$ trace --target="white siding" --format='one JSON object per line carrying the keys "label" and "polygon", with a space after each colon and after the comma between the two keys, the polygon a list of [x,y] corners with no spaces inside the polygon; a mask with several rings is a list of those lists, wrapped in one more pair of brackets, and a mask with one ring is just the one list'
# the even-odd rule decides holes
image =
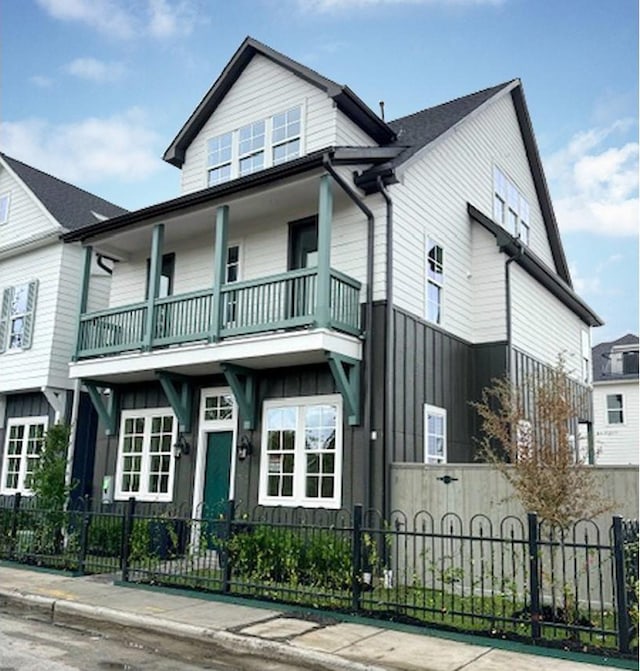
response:
{"label": "white siding", "polygon": [[0,264],[0,292],[7,287],[35,280],[39,281],[33,328],[32,348],[22,351],[10,351],[0,354],[0,393],[13,392],[31,389],[38,389],[49,384],[49,375],[51,363],[51,353],[56,325],[59,316],[56,312],[59,290],[62,253],[63,246],[59,242],[43,248],[4,260]]}
{"label": "white siding", "polygon": [[16,245],[39,239],[48,234],[54,234],[61,229],[48,215],[22,183],[0,164],[0,195],[10,194],[9,216],[7,224],[0,225],[0,253]]}
{"label": "white siding", "polygon": [[[471,318],[473,300],[480,290],[475,288],[475,281],[484,282],[484,277],[475,272],[472,256],[472,228],[467,211],[467,201],[489,216],[493,214],[493,165],[498,165],[512,178],[531,203],[531,249],[553,268],[550,250],[511,96],[503,96],[458,127],[455,132],[437,142],[419,158],[409,163],[401,178],[401,184],[391,188],[395,203],[394,238],[394,303],[421,317],[425,317],[425,241],[429,236],[440,242],[445,253],[444,328],[465,339],[474,340],[476,335]],[[505,260],[496,258],[501,267]]]}
{"label": "white siding", "polygon": [[331,100],[324,92],[260,55],[256,55],[247,66],[188,148],[182,171],[182,193],[192,192],[206,187],[207,141],[210,137],[237,129],[245,124],[265,118],[299,104],[303,104],[303,153],[309,153],[336,143],[336,111]]}
{"label": "white siding", "polygon": [[577,316],[526,272],[514,263],[511,267],[512,345],[548,365],[556,365],[560,353],[564,356],[570,373],[577,378],[581,378],[582,332],[587,327]]}
{"label": "white siding", "polygon": [[337,133],[335,143],[336,146],[377,146],[376,142],[356,124],[338,110],[336,119],[337,129]]}
{"label": "white siding", "polygon": [[[639,464],[640,434],[639,407],[640,403],[639,384],[637,380],[595,384],[593,392],[596,463],[609,465],[622,464]],[[607,424],[607,406],[606,397],[610,394],[623,394],[623,414],[624,424]]]}

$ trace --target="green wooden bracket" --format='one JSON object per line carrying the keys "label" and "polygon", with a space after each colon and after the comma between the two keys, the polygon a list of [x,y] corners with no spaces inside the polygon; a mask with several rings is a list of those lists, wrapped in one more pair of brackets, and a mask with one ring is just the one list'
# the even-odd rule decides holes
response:
{"label": "green wooden bracket", "polygon": [[155,373],[170,404],[178,420],[179,427],[179,431],[183,433],[190,433],[191,431],[193,388],[189,377],[160,370],[154,372]]}
{"label": "green wooden bracket", "polygon": [[[116,386],[110,385],[96,381],[86,379],[82,381],[86,388],[93,405],[96,410],[101,421],[104,425],[106,435],[113,435],[117,434],[118,419],[120,408],[120,395],[119,390]],[[99,389],[109,389],[109,395],[100,394]]]}
{"label": "green wooden bracket", "polygon": [[333,377],[345,403],[349,425],[355,426],[360,424],[360,391],[361,369],[361,361],[332,352],[325,352],[326,357]]}
{"label": "green wooden bracket", "polygon": [[257,376],[256,371],[229,363],[222,363],[221,367],[227,381],[232,390],[241,412],[243,419],[243,427],[246,431],[255,429],[258,403],[257,402]]}

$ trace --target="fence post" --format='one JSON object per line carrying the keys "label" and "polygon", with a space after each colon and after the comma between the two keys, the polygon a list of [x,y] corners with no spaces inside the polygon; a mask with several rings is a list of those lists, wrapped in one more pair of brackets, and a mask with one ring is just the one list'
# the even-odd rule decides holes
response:
{"label": "fence post", "polygon": [[16,538],[17,534],[18,520],[21,502],[21,493],[17,492],[14,496],[12,516],[10,532],[9,559],[13,559],[15,551]]}
{"label": "fence post", "polygon": [[122,580],[124,582],[128,582],[129,578],[129,564],[131,545],[131,535],[132,535],[136,501],[134,497],[130,497],[126,509],[123,522],[123,538],[121,558]]}
{"label": "fence post", "polygon": [[539,545],[539,530],[537,513],[527,513],[528,525],[529,577],[530,599],[531,638],[535,641],[541,637],[540,612],[540,597],[541,587],[540,582]]}
{"label": "fence post", "polygon": [[613,545],[614,561],[615,583],[615,591],[617,615],[616,619],[618,634],[618,641],[619,651],[627,654],[630,650],[630,633],[631,625],[629,615],[627,599],[626,571],[624,553],[624,539],[621,516],[617,515],[613,517]]}
{"label": "fence post", "polygon": [[229,499],[226,504],[223,531],[223,540],[221,550],[221,567],[223,572],[222,581],[222,592],[226,594],[230,591],[231,574],[232,568],[229,559],[229,555],[228,546],[232,536],[232,529],[235,512],[235,500]]}
{"label": "fence post", "polygon": [[90,514],[87,501],[85,501],[85,507],[82,516],[80,532],[80,546],[79,553],[78,572],[82,575],[84,575],[85,571],[86,558],[88,546],[88,533],[90,521]]}
{"label": "fence post", "polygon": [[353,514],[352,561],[352,602],[351,607],[354,612],[360,611],[360,603],[362,582],[362,524],[363,510],[362,505],[354,505]]}

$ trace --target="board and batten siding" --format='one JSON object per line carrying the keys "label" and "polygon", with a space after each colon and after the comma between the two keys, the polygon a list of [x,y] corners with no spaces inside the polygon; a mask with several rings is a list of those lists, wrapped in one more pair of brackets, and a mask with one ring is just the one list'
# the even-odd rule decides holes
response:
{"label": "board and batten siding", "polygon": [[[639,464],[639,452],[640,422],[639,414],[640,400],[640,391],[638,379],[629,381],[616,381],[594,384],[593,391],[595,447],[595,464],[612,465]],[[623,394],[623,424],[608,424],[607,417],[607,396],[613,394]]]}
{"label": "board and batten siding", "polygon": [[[497,165],[513,180],[530,203],[531,249],[553,269],[551,253],[511,95],[504,95],[462,123],[456,130],[410,161],[401,175],[401,183],[390,188],[395,207],[394,226],[394,304],[418,316],[424,317],[426,301],[426,244],[429,237],[438,241],[444,249],[444,269],[443,328],[471,342],[478,336],[492,338],[498,333],[476,334],[473,319],[473,302],[478,293],[474,286],[476,281],[485,282],[486,278],[475,272],[472,256],[474,251],[473,227],[466,209],[469,202],[492,218],[493,206],[493,166]],[[496,256],[496,260],[503,269],[504,262]]]}
{"label": "board and batten siding", "polygon": [[26,244],[33,240],[37,240],[48,234],[52,236],[61,229],[31,193],[12,172],[0,167],[0,196],[10,194],[8,222],[0,226],[0,254],[4,251],[17,245]]}
{"label": "board and batten siding", "polygon": [[542,363],[552,366],[556,365],[561,354],[565,357],[566,365],[571,376],[577,378],[581,377],[582,353],[582,332],[590,330],[588,326],[575,314],[536,280],[514,263],[510,269],[512,324],[512,346],[528,354]]}
{"label": "board and batten siding", "polygon": [[303,106],[303,133],[302,152],[307,153],[334,145],[336,141],[336,110],[331,99],[322,91],[261,55],[257,54],[245,68],[212,115],[188,147],[182,171],[182,193],[189,193],[207,187],[207,139],[220,134],[235,130],[249,123],[267,118],[299,104]]}

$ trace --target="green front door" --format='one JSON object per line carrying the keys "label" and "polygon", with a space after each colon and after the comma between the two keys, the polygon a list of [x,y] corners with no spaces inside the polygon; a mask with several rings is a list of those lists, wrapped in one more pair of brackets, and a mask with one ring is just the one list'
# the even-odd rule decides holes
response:
{"label": "green front door", "polygon": [[210,519],[219,517],[225,511],[225,503],[229,497],[230,471],[231,465],[233,432],[212,432],[207,434],[207,446],[204,491],[204,517]]}

